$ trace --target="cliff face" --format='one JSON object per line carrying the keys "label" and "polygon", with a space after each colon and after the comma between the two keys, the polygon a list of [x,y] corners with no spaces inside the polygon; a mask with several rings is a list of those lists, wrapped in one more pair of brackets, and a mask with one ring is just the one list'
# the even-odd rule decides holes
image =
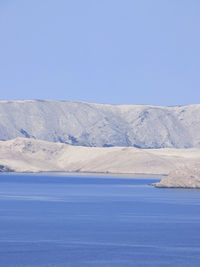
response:
{"label": "cliff face", "polygon": [[200,105],[193,105],[176,107],[172,107],[133,105],[111,105],[73,102],[51,101],[27,100],[25,101],[0,101],[0,140],[9,140],[19,137],[32,138],[54,142],[58,142],[76,145],[104,147],[115,146],[133,146],[139,148],[159,148],[166,147],[177,148],[200,147]]}

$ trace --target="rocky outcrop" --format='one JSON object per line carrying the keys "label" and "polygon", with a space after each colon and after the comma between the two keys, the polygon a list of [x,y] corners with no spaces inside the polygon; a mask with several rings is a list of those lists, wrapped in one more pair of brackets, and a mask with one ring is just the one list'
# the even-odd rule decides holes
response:
{"label": "rocky outcrop", "polygon": [[7,167],[8,166],[0,165],[0,172],[13,172],[13,170]]}
{"label": "rocky outcrop", "polygon": [[182,167],[170,172],[168,176],[162,178],[161,182],[154,184],[157,187],[176,188],[200,188],[200,165],[198,164],[194,165],[189,165]]}

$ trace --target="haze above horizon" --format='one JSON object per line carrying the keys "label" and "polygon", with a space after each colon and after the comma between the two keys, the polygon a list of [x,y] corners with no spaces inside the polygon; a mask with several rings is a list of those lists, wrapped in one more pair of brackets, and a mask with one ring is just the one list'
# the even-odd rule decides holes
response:
{"label": "haze above horizon", "polygon": [[32,0],[28,1],[18,0],[0,1],[0,32],[1,36],[0,49],[0,71],[1,75],[0,84],[0,99],[44,99],[115,104],[124,104],[173,105],[183,105],[200,103],[200,49],[200,26],[200,2],[196,0],[188,1],[184,0],[164,1],[154,0],[150,1],[146,0],[139,1],[125,0],[105,0],[99,1],[87,0],[83,1],[79,0],[72,1],[56,0]]}

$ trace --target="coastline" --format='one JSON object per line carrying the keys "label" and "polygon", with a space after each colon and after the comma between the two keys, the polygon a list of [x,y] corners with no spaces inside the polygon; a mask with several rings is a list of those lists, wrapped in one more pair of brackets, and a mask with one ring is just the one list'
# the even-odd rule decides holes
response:
{"label": "coastline", "polygon": [[140,179],[160,179],[164,176],[166,176],[166,174],[150,174],[144,173],[146,174],[140,173],[120,173],[94,172],[69,172],[55,171],[49,172],[42,171],[38,172],[0,172],[0,177],[1,175],[1,174],[12,175],[46,175],[55,176],[59,175],[60,176],[75,176],[79,177],[88,176],[91,178],[97,178],[103,176],[103,178],[121,178]]}

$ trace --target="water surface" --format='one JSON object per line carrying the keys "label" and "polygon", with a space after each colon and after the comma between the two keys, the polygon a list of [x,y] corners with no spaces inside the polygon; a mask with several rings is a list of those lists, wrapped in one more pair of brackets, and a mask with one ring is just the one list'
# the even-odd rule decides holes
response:
{"label": "water surface", "polygon": [[154,188],[148,184],[158,181],[157,179],[130,179],[124,178],[118,179],[87,176],[77,177],[49,175],[5,174],[0,174],[0,266],[5,267],[63,267],[67,266],[72,267],[108,267],[144,267],[148,266],[155,267],[200,267],[200,190],[186,190]]}

